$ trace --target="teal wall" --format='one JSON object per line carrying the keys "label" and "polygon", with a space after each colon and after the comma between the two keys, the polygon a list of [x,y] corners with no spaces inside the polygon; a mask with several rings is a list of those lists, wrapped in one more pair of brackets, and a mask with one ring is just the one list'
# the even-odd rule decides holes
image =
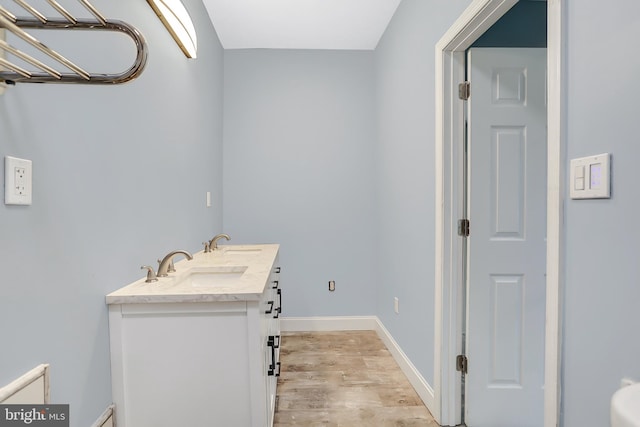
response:
{"label": "teal wall", "polygon": [[474,43],[472,47],[546,47],[547,36],[546,32],[547,28],[547,5],[546,1],[540,1],[522,0],[517,3],[500,19],[490,28]]}

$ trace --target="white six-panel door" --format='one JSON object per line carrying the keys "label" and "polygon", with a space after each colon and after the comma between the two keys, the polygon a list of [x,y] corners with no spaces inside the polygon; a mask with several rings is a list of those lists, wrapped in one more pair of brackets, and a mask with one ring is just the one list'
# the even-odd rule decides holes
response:
{"label": "white six-panel door", "polygon": [[469,101],[469,215],[471,230],[469,240],[467,298],[467,340],[468,372],[466,376],[465,401],[466,424],[470,427],[539,427],[543,425],[544,340],[545,314],[546,198],[546,49],[474,48],[469,51],[468,76],[471,83],[471,95]]}

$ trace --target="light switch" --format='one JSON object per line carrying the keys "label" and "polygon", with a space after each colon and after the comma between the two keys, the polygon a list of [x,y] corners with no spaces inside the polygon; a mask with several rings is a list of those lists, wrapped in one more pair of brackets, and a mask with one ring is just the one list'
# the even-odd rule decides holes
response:
{"label": "light switch", "polygon": [[607,152],[603,154],[580,158],[571,160],[570,171],[570,197],[573,199],[587,199],[610,198],[610,156]]}
{"label": "light switch", "polygon": [[579,165],[574,167],[575,178],[573,182],[574,182],[574,189],[577,190],[584,190],[584,167],[583,165]]}
{"label": "light switch", "polygon": [[599,188],[602,184],[602,166],[600,163],[590,164],[590,188],[595,189]]}

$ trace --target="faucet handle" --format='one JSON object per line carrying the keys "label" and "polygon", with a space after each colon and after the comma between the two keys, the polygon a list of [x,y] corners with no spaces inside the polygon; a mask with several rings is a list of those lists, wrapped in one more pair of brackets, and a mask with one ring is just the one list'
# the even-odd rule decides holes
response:
{"label": "faucet handle", "polygon": [[156,274],[153,268],[153,267],[145,265],[146,266],[141,266],[141,269],[147,269],[147,277],[145,281],[146,283],[150,283],[158,281]]}
{"label": "faucet handle", "polygon": [[202,243],[204,246],[204,253],[210,253],[211,251],[210,242],[208,241],[203,242]]}

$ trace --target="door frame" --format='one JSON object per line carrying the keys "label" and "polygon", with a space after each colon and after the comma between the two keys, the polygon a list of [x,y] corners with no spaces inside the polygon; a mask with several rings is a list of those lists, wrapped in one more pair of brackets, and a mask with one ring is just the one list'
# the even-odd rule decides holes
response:
{"label": "door frame", "polygon": [[[462,276],[462,243],[457,234],[457,220],[461,218],[462,198],[462,157],[460,147],[463,135],[463,103],[458,100],[458,84],[465,79],[465,51],[519,0],[473,0],[471,4],[438,42],[435,49],[436,79],[436,156],[435,175],[436,197],[436,239],[435,292],[434,401],[433,415],[442,426],[459,425],[461,417],[461,374],[455,370],[456,355],[460,354],[462,342],[462,306],[464,287]],[[547,141],[548,145],[547,176],[546,319],[545,330],[544,427],[557,427],[560,418],[561,318],[562,307],[561,282],[563,275],[563,239],[562,208],[564,200],[564,134],[563,119],[566,114],[563,93],[565,87],[563,59],[564,30],[563,15],[566,0],[547,0]]]}

